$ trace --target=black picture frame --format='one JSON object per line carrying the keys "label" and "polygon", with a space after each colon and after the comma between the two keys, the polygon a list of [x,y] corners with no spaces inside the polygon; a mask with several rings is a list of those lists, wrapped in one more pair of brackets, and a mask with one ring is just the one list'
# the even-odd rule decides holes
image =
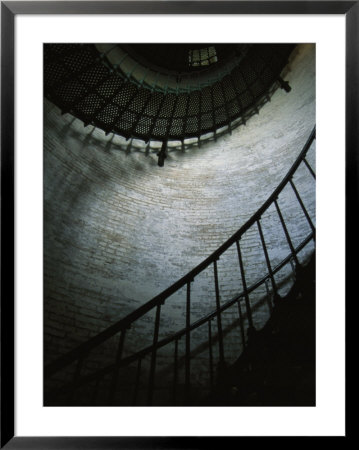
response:
{"label": "black picture frame", "polygon": [[204,14],[336,14],[345,15],[346,23],[346,292],[350,292],[353,286],[355,265],[350,263],[357,240],[357,221],[351,214],[358,203],[358,152],[359,134],[356,129],[359,121],[359,1],[176,1],[41,1],[3,1],[1,5],[1,198],[1,373],[1,448],[16,449],[30,448],[35,449],[62,449],[89,448],[93,449],[136,448],[200,448],[224,445],[229,446],[238,445],[238,438],[228,437],[51,437],[34,437],[14,436],[15,409],[14,404],[14,226],[14,59],[14,49],[15,16],[19,14]]}

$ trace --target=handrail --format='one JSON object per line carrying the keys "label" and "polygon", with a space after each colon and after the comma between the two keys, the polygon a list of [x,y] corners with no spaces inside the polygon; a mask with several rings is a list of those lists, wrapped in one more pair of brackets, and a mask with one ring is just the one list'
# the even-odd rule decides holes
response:
{"label": "handrail", "polygon": [[[223,244],[208,257],[183,277],[146,303],[116,323],[71,351],[49,364],[44,368],[44,377],[46,378],[80,358],[82,358],[94,348],[119,332],[128,329],[134,321],[141,317],[155,307],[163,304],[167,298],[187,284],[192,282],[194,278],[222,255],[230,246],[239,241],[244,233],[261,218],[261,216],[266,210],[277,198],[279,194],[291,179],[294,173],[302,161],[310,147],[316,135],[316,128],[314,127],[301,152],[288,172],[277,187],[269,197],[251,218]],[[315,238],[315,233],[313,230],[313,238]]]}
{"label": "handrail", "polygon": [[[159,349],[170,343],[179,339],[185,335],[187,331],[192,331],[216,317],[218,310],[214,310],[195,322],[192,323],[188,329],[185,327],[173,334],[164,338],[156,344],[149,345],[141,350],[114,363],[108,365],[92,373],[79,378],[74,382],[69,383],[53,391],[50,395],[56,396],[61,392],[66,392],[69,387],[75,388],[84,385],[101,378],[115,370],[127,366],[135,361],[143,358],[155,349]],[[223,312],[244,297],[244,290],[237,295],[220,306],[220,312]],[[247,292],[251,293],[267,280],[269,277],[269,273],[268,273],[249,287]],[[313,239],[314,234],[312,231],[295,249],[296,254],[300,251]],[[273,269],[272,273],[275,274],[285,266],[290,260],[293,255],[290,254],[285,258]]]}

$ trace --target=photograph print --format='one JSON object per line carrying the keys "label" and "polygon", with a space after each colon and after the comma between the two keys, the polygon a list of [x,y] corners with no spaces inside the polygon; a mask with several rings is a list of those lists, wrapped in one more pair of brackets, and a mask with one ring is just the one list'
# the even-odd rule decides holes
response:
{"label": "photograph print", "polygon": [[191,44],[45,43],[43,47],[44,87],[43,149],[44,273],[44,406],[315,406],[315,250],[316,44],[195,43]]}

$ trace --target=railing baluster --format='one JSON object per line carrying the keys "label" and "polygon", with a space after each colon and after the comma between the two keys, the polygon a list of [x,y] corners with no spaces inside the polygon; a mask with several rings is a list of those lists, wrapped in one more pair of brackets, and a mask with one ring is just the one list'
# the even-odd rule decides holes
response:
{"label": "railing baluster", "polygon": [[228,102],[227,102],[224,90],[223,85],[222,83],[219,83],[224,103],[224,107],[226,115],[228,126],[228,130],[231,136],[232,132],[231,123],[231,119],[230,114],[228,108]]}
{"label": "railing baluster", "polygon": [[154,384],[155,372],[156,362],[157,346],[159,330],[160,318],[161,304],[157,305],[155,323],[154,335],[153,340],[153,348],[151,358],[148,393],[148,405],[152,405],[153,396],[154,390]]}
{"label": "railing baluster", "polygon": [[184,140],[186,135],[186,131],[187,123],[189,120],[188,114],[190,103],[190,87],[187,85],[186,87],[187,93],[185,110],[186,112],[184,116],[183,122],[183,126],[182,131],[183,131],[182,138],[182,149],[184,152]]}
{"label": "railing baluster", "polygon": [[303,161],[310,172],[314,179],[316,179],[316,175],[312,168],[304,156]]}
{"label": "railing baluster", "polygon": [[222,325],[220,307],[219,286],[218,281],[217,260],[214,260],[214,269],[215,289],[216,297],[217,319],[218,336],[219,348],[219,362],[221,366],[224,362],[224,357],[223,336]]}
{"label": "railing baluster", "polygon": [[98,390],[100,382],[100,377],[97,377],[95,383],[91,399],[91,406],[95,406],[96,404],[98,392]]}
{"label": "railing baluster", "polygon": [[242,311],[240,303],[240,298],[237,303],[238,305],[239,318],[240,324],[240,328],[241,338],[243,349],[245,348],[246,344],[244,326],[244,324]]}
{"label": "railing baluster", "polygon": [[186,339],[185,362],[185,397],[187,401],[189,399],[190,389],[190,282],[188,282],[187,285],[186,309]]}
{"label": "railing baluster", "polygon": [[239,243],[239,241],[236,241],[236,244],[238,256],[241,275],[242,283],[244,294],[245,301],[246,311],[249,327],[249,328],[253,328],[254,326],[253,325],[252,314],[250,305],[249,298],[246,281],[245,276],[243,263],[241,251]]}
{"label": "railing baluster", "polygon": [[138,360],[136,375],[135,385],[134,389],[133,402],[132,402],[134,406],[136,405],[137,401],[139,386],[141,372],[141,368],[142,360],[140,357]]}
{"label": "railing baluster", "polygon": [[278,215],[280,219],[281,224],[285,234],[292,256],[295,261],[296,265],[299,265],[299,260],[298,262],[297,256],[295,251],[286,225],[280,209],[276,198],[274,201],[274,202]]}
{"label": "railing baluster", "polygon": [[211,98],[212,114],[213,128],[214,138],[215,142],[217,140],[216,131],[216,120],[215,113],[214,96],[214,91],[213,93],[214,86],[211,86],[210,88]]}
{"label": "railing baluster", "polygon": [[212,338],[211,319],[209,319],[208,322],[208,327],[209,345],[209,357],[210,375],[210,386],[212,389],[213,385],[213,359],[212,342]]}
{"label": "railing baluster", "polygon": [[68,402],[70,405],[72,404],[76,388],[76,384],[80,376],[81,370],[83,365],[83,361],[85,357],[84,355],[83,357],[79,358],[77,363],[76,366],[74,375],[73,384],[68,395]]}
{"label": "railing baluster", "polygon": [[173,400],[173,404],[176,405],[177,384],[178,376],[178,339],[176,339],[175,342],[174,362],[174,368],[173,387],[173,391],[172,396]]}
{"label": "railing baluster", "polygon": [[242,117],[241,119],[243,124],[246,125],[245,116],[244,114],[241,114],[245,111],[244,110],[237,87],[233,79],[231,73],[229,76],[229,79],[233,88],[235,95],[235,99],[237,103],[239,112]]}
{"label": "railing baluster", "polygon": [[115,367],[111,384],[109,394],[109,404],[112,405],[115,398],[118,379],[119,368],[118,365],[122,357],[123,350],[125,337],[126,333],[126,329],[123,329],[121,332],[116,356]]}
{"label": "railing baluster", "polygon": [[315,228],[311,219],[300,196],[292,180],[291,178],[289,181],[295,194],[300,205],[312,230],[314,235],[313,239],[314,239],[315,242]]}
{"label": "railing baluster", "polygon": [[259,232],[262,245],[264,253],[268,271],[272,283],[272,287],[275,294],[277,293],[277,287],[272,270],[266,245],[262,229],[260,222],[260,219],[257,220],[257,225]]}
{"label": "railing baluster", "polygon": [[266,278],[265,283],[267,294],[267,301],[269,309],[270,314],[272,313],[273,309],[273,307],[271,301],[271,295],[268,284],[269,283],[269,279],[267,279]]}

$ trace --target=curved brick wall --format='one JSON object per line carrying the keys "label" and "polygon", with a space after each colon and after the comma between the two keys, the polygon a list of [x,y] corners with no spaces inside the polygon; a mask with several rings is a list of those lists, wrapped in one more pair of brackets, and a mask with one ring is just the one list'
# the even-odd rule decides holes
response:
{"label": "curved brick wall", "polygon": [[[170,152],[163,168],[158,167],[155,153],[133,148],[124,148],[121,140],[91,127],[84,128],[80,121],[67,114],[62,116],[57,108],[46,100],[44,107],[44,259],[45,364],[101,331],[162,291],[193,268],[233,234],[262,204],[278,184],[294,161],[315,124],[315,48],[311,45],[301,45],[293,55],[286,77],[293,89],[289,94],[279,89],[267,104],[246,125],[199,148]],[[192,285],[192,321],[215,308],[213,271],[211,267],[198,277]],[[230,299],[241,287],[237,256],[231,248],[218,262],[221,302]],[[243,237],[242,247],[249,283],[265,273],[265,263],[257,229],[253,228]],[[289,251],[275,211],[271,209],[263,218],[263,228],[271,258],[278,263]],[[291,191],[287,188],[279,200],[295,244],[310,230]],[[185,291],[172,298],[162,309],[160,337],[185,325]],[[193,334],[192,347],[197,356],[192,366],[194,382],[203,383],[208,377],[207,327]],[[226,360],[233,361],[239,355],[241,344],[239,328],[232,325],[238,320],[238,309],[233,307],[224,314]],[[128,353],[152,342],[153,318],[152,312],[129,331],[124,352]],[[306,168],[302,166],[294,179],[312,217],[315,213],[314,183]],[[268,307],[261,299],[265,291],[261,289],[250,298],[255,309],[254,322],[259,328],[268,317]],[[165,378],[169,349],[159,352],[159,368]],[[111,357],[117,337],[99,351],[101,358]],[[278,281],[285,280],[289,272],[289,266],[278,275]],[[307,158],[315,168],[314,144]],[[99,357],[93,357],[92,367],[100,366]],[[306,257],[312,246],[301,257]]]}

